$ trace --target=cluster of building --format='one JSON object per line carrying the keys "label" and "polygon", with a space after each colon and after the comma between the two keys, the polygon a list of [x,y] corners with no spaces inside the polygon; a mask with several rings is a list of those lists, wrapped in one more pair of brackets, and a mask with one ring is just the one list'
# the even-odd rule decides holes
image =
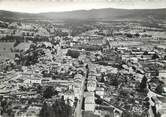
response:
{"label": "cluster of building", "polygon": [[[0,115],[12,117],[42,117],[41,112],[45,103],[52,106],[56,102],[60,100],[72,108],[72,116],[77,117],[104,117],[108,116],[113,117],[165,117],[166,113],[166,55],[166,47],[157,45],[156,41],[152,40],[148,43],[147,39],[138,43],[137,41],[129,40],[130,36],[126,37],[126,34],[130,32],[131,30],[122,30],[128,25],[132,30],[138,29],[137,31],[133,32],[134,39],[144,38],[135,34],[139,33],[143,30],[150,30],[143,27],[137,24],[121,24],[109,25],[115,28],[122,28],[116,32],[110,30],[99,30],[98,26],[94,25],[95,29],[91,30],[75,36],[65,35],[71,31],[64,28],[59,29],[52,25],[38,24],[28,24],[15,22],[7,25],[6,29],[3,28],[0,35],[1,39],[6,36],[12,36],[29,37],[34,38],[24,46],[25,43],[20,43],[16,48],[20,49],[18,55],[12,60],[7,60],[0,65],[5,67],[1,67],[0,80]],[[45,39],[41,41],[35,40],[36,37],[42,37]],[[119,42],[122,37],[123,41]],[[123,33],[119,37],[119,33]],[[147,31],[141,33],[143,34]],[[147,38],[152,38],[151,36]]]}

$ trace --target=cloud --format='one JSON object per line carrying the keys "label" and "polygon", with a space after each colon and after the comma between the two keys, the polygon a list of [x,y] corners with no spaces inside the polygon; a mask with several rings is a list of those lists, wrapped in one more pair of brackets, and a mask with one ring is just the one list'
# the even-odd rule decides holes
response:
{"label": "cloud", "polygon": [[87,10],[91,9],[108,8],[114,8],[133,9],[147,9],[162,8],[166,8],[166,0],[11,0],[0,0],[0,9],[2,10],[6,10],[22,12],[28,12],[33,13],[44,12],[57,11],[55,12],[64,11],[79,10],[83,9]]}

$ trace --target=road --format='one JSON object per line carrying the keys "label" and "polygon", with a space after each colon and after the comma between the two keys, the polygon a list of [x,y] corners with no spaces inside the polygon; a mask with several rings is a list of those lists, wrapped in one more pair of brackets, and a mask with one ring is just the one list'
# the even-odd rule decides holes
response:
{"label": "road", "polygon": [[[81,90],[77,104],[74,114],[74,117],[82,117],[82,108],[84,95],[85,85],[86,77],[84,77],[81,88]],[[86,73],[87,75],[87,72]]]}
{"label": "road", "polygon": [[154,104],[154,103],[155,102],[151,101],[151,97],[164,97],[160,95],[153,92],[149,89],[149,87],[147,87],[148,89],[148,93],[147,96],[149,97],[150,101],[149,115],[149,117],[155,117],[152,110],[151,106],[155,105]]}

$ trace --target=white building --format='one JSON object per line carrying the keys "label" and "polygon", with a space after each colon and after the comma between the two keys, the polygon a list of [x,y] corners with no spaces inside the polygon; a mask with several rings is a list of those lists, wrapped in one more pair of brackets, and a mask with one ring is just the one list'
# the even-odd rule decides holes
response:
{"label": "white building", "polygon": [[166,75],[166,70],[160,70],[159,73],[159,77],[164,77],[165,79]]}
{"label": "white building", "polygon": [[76,74],[74,78],[74,84],[73,88],[75,97],[79,98],[79,96],[83,86],[83,80],[84,80],[82,75],[80,74]]}
{"label": "white building", "polygon": [[74,100],[75,99],[74,92],[68,91],[70,92],[61,93],[58,95],[64,96],[65,103],[69,103],[70,106],[73,106]]}
{"label": "white building", "polygon": [[136,57],[132,57],[130,58],[131,62],[136,63],[138,63],[138,58]]}
{"label": "white building", "polygon": [[90,111],[94,112],[95,110],[95,99],[94,95],[90,95],[92,96],[87,96],[85,99],[85,111]]}
{"label": "white building", "polygon": [[87,90],[90,92],[92,92],[96,90],[96,82],[94,81],[88,81],[87,86]]}
{"label": "white building", "polygon": [[43,79],[35,78],[31,78],[33,79],[27,78],[29,79],[25,79],[24,82],[26,84],[41,84],[41,80]]}
{"label": "white building", "polygon": [[103,98],[104,96],[104,88],[101,88],[97,87],[96,90],[96,94],[99,96],[101,97],[99,98]]}

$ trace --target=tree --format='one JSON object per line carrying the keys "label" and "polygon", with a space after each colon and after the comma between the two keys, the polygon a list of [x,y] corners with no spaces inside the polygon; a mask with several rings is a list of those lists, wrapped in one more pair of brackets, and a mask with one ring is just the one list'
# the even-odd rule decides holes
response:
{"label": "tree", "polygon": [[65,102],[61,100],[59,100],[55,101],[55,102],[52,106],[54,113],[56,113],[54,117],[71,117],[72,115],[72,109],[69,105],[65,104]]}
{"label": "tree", "polygon": [[164,57],[164,60],[166,60],[166,54]]}
{"label": "tree", "polygon": [[158,59],[159,58],[158,54],[154,53],[156,54],[153,54],[152,59]]}
{"label": "tree", "polygon": [[7,100],[6,99],[1,101],[1,105],[4,111],[7,105]]}
{"label": "tree", "polygon": [[163,93],[163,86],[164,85],[160,84],[156,87],[155,92],[161,94]]}
{"label": "tree", "polygon": [[114,86],[118,86],[119,84],[118,80],[119,79],[116,78],[112,79],[112,85]]}
{"label": "tree", "polygon": [[51,107],[51,105],[47,105],[47,103],[44,103],[40,112],[39,117],[72,117],[72,107],[68,106],[70,105],[65,104],[65,102],[61,100],[56,100],[52,105]]}
{"label": "tree", "polygon": [[106,117],[111,117],[108,115],[108,114],[104,116]]}
{"label": "tree", "polygon": [[18,39],[17,39],[14,44],[13,46],[15,47],[21,43]]}
{"label": "tree", "polygon": [[44,103],[41,110],[40,109],[39,117],[49,117],[49,113],[48,106],[46,102],[44,102]]}
{"label": "tree", "polygon": [[142,79],[142,80],[140,84],[140,91],[144,91],[146,89],[147,85],[147,79],[145,75]]}
{"label": "tree", "polygon": [[37,92],[40,93],[42,92],[42,87],[39,83],[39,85],[37,85]]}
{"label": "tree", "polygon": [[148,55],[148,51],[144,51],[143,55]]}
{"label": "tree", "polygon": [[99,81],[104,83],[105,81],[104,77],[105,75],[103,72],[101,75],[101,81]]}
{"label": "tree", "polygon": [[0,96],[0,103],[3,99],[3,96]]}
{"label": "tree", "polygon": [[132,117],[131,113],[130,113],[126,111],[125,111],[122,113],[122,117]]}
{"label": "tree", "polygon": [[95,102],[97,104],[102,104],[103,101],[100,97],[96,99]]}
{"label": "tree", "polygon": [[124,34],[127,36],[125,37],[131,38],[134,36],[130,33]]}
{"label": "tree", "polygon": [[5,99],[1,101],[1,104],[2,110],[1,114],[5,116],[10,117],[12,113],[11,102],[9,102]]}
{"label": "tree", "polygon": [[80,56],[80,52],[72,50],[68,50],[67,54],[65,55],[70,56],[73,58],[78,58]]}
{"label": "tree", "polygon": [[138,37],[141,35],[138,33],[136,33],[135,36]]}
{"label": "tree", "polygon": [[47,87],[45,91],[43,93],[43,97],[46,98],[51,98],[54,94],[54,90],[52,86],[48,86],[50,87]]}

